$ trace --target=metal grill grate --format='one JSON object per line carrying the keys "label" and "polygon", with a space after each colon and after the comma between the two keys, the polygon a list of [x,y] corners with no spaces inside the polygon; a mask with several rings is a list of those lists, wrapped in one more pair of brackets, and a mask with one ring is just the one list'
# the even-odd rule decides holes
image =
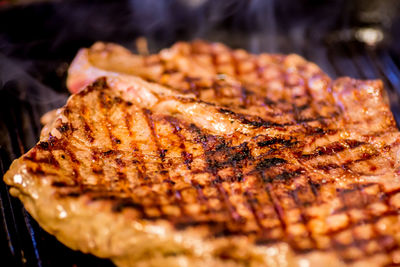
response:
{"label": "metal grill grate", "polygon": [[[87,35],[76,30],[81,26],[74,17],[69,18],[73,10],[81,12],[86,19],[95,20],[105,14],[100,12],[107,4],[101,3],[95,8],[84,3],[80,4],[75,3],[68,5],[63,3],[53,4],[46,3],[24,7],[4,9],[0,10],[0,25],[4,22],[16,24],[11,28],[0,26],[0,53],[0,67],[0,169],[2,176],[8,168],[12,160],[20,156],[37,142],[40,132],[40,116],[47,111],[63,105],[67,96],[63,84],[68,64],[79,47],[86,46],[99,39],[115,41],[129,46],[136,37],[144,33],[136,27],[143,26],[144,21],[137,26],[127,25],[118,30],[120,21],[112,22],[115,12],[124,10],[126,3],[116,4],[109,4],[109,10],[100,21],[110,24],[111,29],[102,34],[102,29],[95,28],[93,33]],[[332,77],[347,76],[363,79],[383,79],[396,121],[400,123],[400,58],[392,49],[368,47],[353,40],[333,42],[323,38],[330,34],[329,27],[314,25],[312,21],[304,22],[300,28],[293,28],[290,21],[271,31],[260,30],[247,32],[246,28],[236,28],[235,19],[231,17],[226,18],[212,30],[201,31],[197,26],[189,23],[183,28],[185,20],[177,24],[176,20],[166,22],[174,24],[170,32],[175,33],[170,37],[159,33],[157,29],[149,29],[150,47],[155,51],[181,38],[199,37],[212,40],[221,40],[228,45],[242,47],[254,52],[267,51],[287,53],[291,52],[298,53],[317,64]],[[24,209],[19,201],[9,195],[7,186],[0,180],[0,242],[3,262],[10,262],[9,266],[113,266],[108,260],[102,260],[95,257],[70,250],[40,228]],[[27,16],[35,22],[25,29],[21,28],[18,19]],[[341,21],[341,16],[332,18],[333,26],[336,20]],[[47,18],[55,25],[45,23]],[[60,33],[64,26],[67,30]],[[93,29],[92,23],[88,28]],[[137,18],[132,21],[144,19]]]}

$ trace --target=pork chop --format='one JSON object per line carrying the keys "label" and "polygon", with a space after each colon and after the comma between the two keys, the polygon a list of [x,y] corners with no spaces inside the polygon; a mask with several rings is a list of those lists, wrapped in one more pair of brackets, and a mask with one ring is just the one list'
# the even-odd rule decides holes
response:
{"label": "pork chop", "polygon": [[389,108],[382,98],[382,83],[378,81],[361,81],[345,78],[333,82],[329,92],[333,104],[339,111],[330,119],[329,128],[322,123],[315,126],[306,123],[288,124],[276,124],[265,121],[261,116],[254,116],[195,98],[134,77],[117,75],[106,78],[101,78],[81,92],[71,96],[67,103],[44,129],[37,145],[14,162],[4,178],[6,183],[11,186],[10,192],[21,199],[27,209],[43,228],[69,247],[111,259],[119,266],[364,266],[384,266],[400,263],[400,220],[398,214],[400,204],[399,157],[400,136]]}

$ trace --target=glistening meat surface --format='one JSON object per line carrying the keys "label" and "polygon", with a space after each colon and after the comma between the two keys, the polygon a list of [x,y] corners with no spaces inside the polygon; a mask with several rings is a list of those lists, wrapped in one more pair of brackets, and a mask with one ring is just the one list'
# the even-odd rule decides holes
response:
{"label": "glistening meat surface", "polygon": [[312,122],[268,123],[265,117],[242,113],[240,107],[230,108],[208,103],[139,79],[118,75],[99,80],[71,98],[44,129],[39,143],[25,155],[13,163],[5,178],[12,194],[19,197],[33,216],[44,228],[70,247],[111,259],[119,266],[205,266],[303,266],[305,262],[311,266],[371,265],[380,266],[398,263],[400,187],[398,168],[399,134],[389,108],[382,98],[382,83],[377,81],[359,81],[346,78],[333,81],[328,92],[331,100],[329,107],[337,110],[334,117],[316,119]]}
{"label": "glistening meat surface", "polygon": [[73,94],[100,76],[119,75],[123,74],[136,76],[168,87],[180,94],[186,94],[194,96],[204,101],[217,104],[223,107],[234,108],[241,113],[257,116],[270,123],[285,124],[315,121],[316,118],[329,118],[335,115],[338,111],[332,96],[329,91],[331,80],[319,67],[297,55],[250,54],[243,50],[233,50],[220,43],[209,43],[202,41],[197,41],[190,43],[180,42],[156,54],[145,56],[133,54],[119,45],[107,43],[97,43],[87,49],[81,49],[71,65],[67,82],[68,87]]}

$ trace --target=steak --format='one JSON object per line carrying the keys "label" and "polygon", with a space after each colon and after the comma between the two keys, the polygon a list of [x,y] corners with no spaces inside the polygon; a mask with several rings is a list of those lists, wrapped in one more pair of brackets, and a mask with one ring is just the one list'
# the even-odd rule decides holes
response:
{"label": "steak", "polygon": [[213,103],[229,109],[235,108],[238,112],[261,117],[265,121],[278,124],[286,124],[315,121],[315,118],[330,118],[339,112],[332,96],[328,90],[331,80],[319,67],[297,55],[278,55],[266,54],[256,55],[250,54],[243,50],[233,50],[220,43],[209,43],[202,41],[195,41],[191,43],[179,42],[168,49],[164,49],[158,54],[145,56],[133,54],[126,49],[116,44],[95,43],[91,48],[80,50],[70,67],[67,85],[71,92],[76,92],[83,87],[101,76],[117,74],[133,75],[166,86],[179,93],[191,95],[209,103]]}
{"label": "steak", "polygon": [[[284,112],[293,117],[286,122],[270,121],[264,116],[243,112],[243,108],[235,105],[225,106],[216,101],[209,103],[192,93],[179,92],[135,77],[107,72],[107,78],[100,78],[80,92],[71,96],[65,106],[58,110],[43,130],[38,144],[19,159],[15,160],[4,178],[12,195],[19,197],[29,212],[43,228],[69,247],[111,259],[119,266],[363,266],[386,266],[398,264],[400,260],[399,237],[400,222],[398,214],[400,203],[399,156],[400,136],[389,108],[383,98],[383,87],[381,81],[362,81],[346,78],[330,81],[327,89],[314,95],[328,95],[328,101],[319,101],[307,94],[312,107],[316,102],[323,107],[312,111],[335,110],[331,117],[299,120],[295,95],[284,99],[293,106]],[[281,111],[277,100],[271,100],[268,107]]]}

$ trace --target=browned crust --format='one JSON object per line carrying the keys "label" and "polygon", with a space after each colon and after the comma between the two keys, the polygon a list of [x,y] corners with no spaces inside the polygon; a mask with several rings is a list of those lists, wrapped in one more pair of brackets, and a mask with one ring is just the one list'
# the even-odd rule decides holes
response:
{"label": "browned crust", "polygon": [[[39,143],[23,157],[14,162],[4,179],[12,188],[11,193],[19,197],[33,216],[44,228],[70,247],[112,259],[121,265],[147,264],[143,260],[148,252],[157,263],[188,261],[198,264],[241,266],[247,264],[276,266],[280,257],[287,265],[298,266],[302,260],[309,260],[312,264],[372,264],[379,266],[395,262],[399,243],[398,194],[400,189],[397,154],[400,143],[399,135],[389,108],[382,100],[382,83],[375,81],[365,82],[344,78],[332,83],[332,98],[341,111],[327,123],[320,119],[316,127],[306,121],[287,125],[274,125],[263,119],[179,95],[169,96],[170,91],[142,82],[142,89],[151,91],[156,101],[132,103],[128,93],[110,89],[104,78],[71,98],[51,124],[45,127]],[[201,118],[210,110],[220,123],[232,122],[235,131],[224,132]],[[191,118],[184,110],[197,107]],[[155,186],[154,192],[148,189]]]}

